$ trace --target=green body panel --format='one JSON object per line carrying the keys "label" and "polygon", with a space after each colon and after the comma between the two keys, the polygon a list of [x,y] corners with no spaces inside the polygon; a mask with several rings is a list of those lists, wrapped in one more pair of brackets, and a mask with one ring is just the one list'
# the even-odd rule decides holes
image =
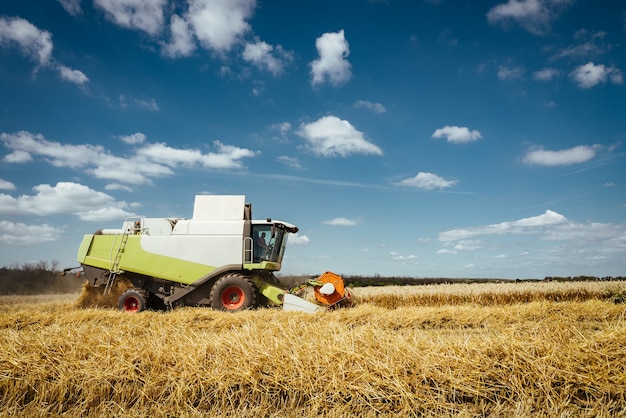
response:
{"label": "green body panel", "polygon": [[[165,256],[149,253],[142,249],[140,243],[141,235],[129,235],[128,240],[121,254],[118,269],[124,271],[155,277],[184,284],[190,284],[207,274],[216,269],[216,267]],[[85,235],[78,252],[78,261],[83,264],[108,270],[113,268],[114,260],[121,241],[121,235]]]}
{"label": "green body panel", "polygon": [[256,277],[252,277],[252,280],[255,285],[260,293],[273,303],[278,305],[282,304],[283,299],[285,294],[285,290],[270,284],[255,276]]}
{"label": "green body panel", "polygon": [[243,268],[247,270],[258,270],[275,271],[279,271],[281,267],[281,265],[282,264],[269,261],[263,261],[259,263],[254,263],[244,264]]}

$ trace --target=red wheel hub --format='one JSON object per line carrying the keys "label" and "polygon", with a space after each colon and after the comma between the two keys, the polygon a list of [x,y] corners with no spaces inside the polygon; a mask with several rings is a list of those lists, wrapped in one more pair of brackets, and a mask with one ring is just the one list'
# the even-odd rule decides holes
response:
{"label": "red wheel hub", "polygon": [[245,300],[243,289],[235,286],[232,286],[225,288],[221,295],[221,300],[223,305],[226,309],[233,310],[237,309],[243,305]]}
{"label": "red wheel hub", "polygon": [[125,299],[123,307],[124,307],[124,311],[132,313],[135,313],[139,311],[140,307],[140,303],[138,299],[134,297],[131,296]]}

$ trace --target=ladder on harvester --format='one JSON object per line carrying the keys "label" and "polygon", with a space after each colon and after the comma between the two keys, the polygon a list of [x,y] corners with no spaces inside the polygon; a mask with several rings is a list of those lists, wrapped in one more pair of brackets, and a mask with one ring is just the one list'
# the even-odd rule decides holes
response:
{"label": "ladder on harvester", "polygon": [[[126,246],[130,232],[130,231],[127,227],[122,234],[121,239],[114,258],[113,259],[111,267],[107,275],[104,292],[104,296],[110,293],[117,276],[120,272],[119,267],[122,255]],[[112,245],[112,250],[116,246]]]}

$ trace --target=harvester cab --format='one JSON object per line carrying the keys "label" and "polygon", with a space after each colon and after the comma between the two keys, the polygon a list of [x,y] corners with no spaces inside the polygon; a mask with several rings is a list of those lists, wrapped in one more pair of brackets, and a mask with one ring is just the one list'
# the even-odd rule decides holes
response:
{"label": "harvester cab", "polygon": [[[84,237],[78,251],[78,260],[90,285],[102,288],[104,294],[110,292],[117,278],[123,278],[132,283],[132,287],[122,294],[117,307],[129,312],[137,312],[150,307],[207,306],[220,310],[237,311],[267,304],[278,304],[289,310],[312,312],[323,306],[331,307],[344,305],[350,301],[350,293],[345,287],[341,277],[329,272],[296,288],[285,289],[273,272],[280,271],[289,234],[297,233],[298,228],[286,222],[270,219],[252,220],[252,205],[245,202],[245,196],[197,195],[195,199],[192,218],[127,218],[120,229],[101,229]],[[312,287],[317,305],[300,298],[297,294],[307,287]]]}

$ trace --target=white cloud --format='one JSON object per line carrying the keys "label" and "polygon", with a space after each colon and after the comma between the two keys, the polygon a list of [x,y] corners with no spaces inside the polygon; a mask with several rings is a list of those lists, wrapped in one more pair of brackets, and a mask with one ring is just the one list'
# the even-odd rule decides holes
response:
{"label": "white cloud", "polygon": [[276,160],[294,169],[300,170],[303,169],[303,168],[298,159],[294,157],[284,156],[279,156]]}
{"label": "white cloud", "polygon": [[[614,271],[618,265],[622,265],[626,252],[626,224],[601,223],[589,221],[582,223],[573,221],[554,211],[548,210],[540,215],[496,224],[459,228],[439,233],[439,240],[444,244],[437,254],[458,254],[459,250],[453,250],[465,242],[480,236],[487,244],[481,250],[481,258],[489,257],[506,258],[509,268],[525,272],[531,268],[537,271],[542,270],[548,273],[557,270],[569,275],[579,274],[601,264],[608,266]],[[503,256],[503,249],[511,251],[516,245],[519,249],[519,254],[523,259]]]}
{"label": "white cloud", "polygon": [[254,43],[248,43],[246,44],[242,55],[244,60],[253,64],[259,68],[269,71],[275,76],[280,75],[283,71],[285,66],[293,60],[293,53],[286,51],[279,45],[275,48],[265,42],[261,41],[257,38]]}
{"label": "white cloud", "polygon": [[190,56],[195,51],[196,47],[191,29],[188,22],[183,18],[177,15],[173,15],[170,20],[170,31],[171,39],[169,43],[162,43],[162,54],[170,58],[185,57]]}
{"label": "white cloud", "polygon": [[470,129],[466,127],[452,126],[445,126],[442,128],[436,129],[432,136],[434,138],[439,138],[446,137],[447,142],[454,143],[465,143],[474,141],[482,138],[482,137],[479,131],[475,130],[470,131]]}
{"label": "white cloud", "polygon": [[381,114],[386,112],[386,108],[380,103],[374,103],[369,101],[361,100],[357,100],[354,104],[355,109],[356,108],[364,108],[373,111],[374,113]]}
{"label": "white cloud", "polygon": [[342,120],[335,116],[325,116],[312,123],[300,125],[300,129],[297,133],[306,140],[311,151],[316,154],[329,157],[338,156],[346,156],[350,154],[364,154],[383,155],[382,150],[372,143],[366,140],[364,134],[359,131],[346,120]]}
{"label": "white cloud", "polygon": [[494,23],[506,24],[510,22],[515,22],[528,31],[537,35],[541,35],[547,32],[550,28],[550,24],[571,1],[569,0],[508,0],[507,2],[496,6],[489,10],[487,14],[487,18],[489,22]]}
{"label": "white cloud", "polygon": [[346,59],[349,55],[349,45],[344,35],[344,29],[337,32],[326,33],[316,39],[316,48],[320,57],[311,63],[312,85],[315,86],[327,81],[334,85],[338,85],[349,81],[352,75],[351,70],[351,65]]}
{"label": "white cloud", "polygon": [[140,132],[137,132],[137,133],[125,136],[119,136],[119,139],[126,143],[131,145],[136,144],[144,143],[146,139],[146,135]]}
{"label": "white cloud", "polygon": [[241,159],[255,156],[257,153],[250,150],[229,145],[225,145],[218,141],[214,141],[214,145],[218,152],[216,153],[210,152],[204,155],[200,150],[190,149],[179,149],[173,148],[161,143],[149,144],[138,150],[138,154],[147,157],[152,161],[172,167],[180,165],[189,167],[197,165],[209,168],[225,169],[238,168],[242,168]]}
{"label": "white cloud", "polygon": [[0,45],[7,46],[12,44],[17,46],[24,55],[36,62],[41,66],[46,66],[51,62],[53,46],[51,34],[44,30],[39,29],[29,22],[21,18],[11,18],[13,19],[0,18]]}
{"label": "white cloud", "polygon": [[76,16],[82,13],[81,2],[83,0],[58,0],[61,5],[67,12],[73,16]]}
{"label": "white cloud", "polygon": [[543,68],[543,69],[533,72],[532,77],[533,80],[542,81],[550,81],[554,78],[560,75],[560,71],[557,70],[553,68]]}
{"label": "white cloud", "polygon": [[152,111],[158,111],[159,107],[155,99],[148,99],[150,100],[144,99],[136,99],[135,102],[139,107]]}
{"label": "white cloud", "polygon": [[521,79],[525,73],[525,69],[522,67],[516,67],[500,66],[497,75],[499,79],[504,80],[510,80]]}
{"label": "white cloud", "polygon": [[32,188],[37,193],[31,196],[23,195],[16,198],[6,194],[0,194],[0,215],[15,215],[42,216],[62,214],[67,214],[76,216],[82,220],[90,221],[110,220],[124,218],[135,214],[128,211],[130,205],[125,202],[118,202],[112,197],[104,193],[93,190],[86,186],[71,182],[60,182],[53,186],[42,184]]}
{"label": "white cloud", "polygon": [[160,33],[163,27],[164,19],[163,8],[167,4],[167,0],[94,0],[94,5],[105,11],[106,17],[114,23],[125,28],[142,30],[150,35],[154,36]]}
{"label": "white cloud", "polygon": [[300,245],[304,246],[309,244],[310,240],[308,236],[304,235],[300,235],[298,233],[294,234],[291,234],[288,239],[289,241],[289,245],[293,245],[300,246]]}
{"label": "white cloud", "polygon": [[336,218],[321,222],[323,223],[321,224],[336,226],[354,226],[358,225],[358,222],[347,218],[339,217],[340,218]]}
{"label": "white cloud", "polygon": [[58,70],[62,79],[80,85],[84,84],[89,81],[88,77],[81,71],[72,69],[64,65],[59,65]]}
{"label": "white cloud", "polygon": [[113,184],[108,184],[105,186],[105,190],[120,190],[128,192],[133,192],[133,190],[132,188],[128,186],[115,183],[111,183]]}
{"label": "white cloud", "polygon": [[62,229],[53,227],[46,224],[38,225],[30,225],[22,223],[16,223],[4,220],[0,220],[0,242],[10,245],[26,245],[56,241],[61,237],[63,232]]}
{"label": "white cloud", "polygon": [[568,222],[567,218],[560,214],[549,209],[545,213],[537,216],[525,218],[514,221],[475,227],[459,228],[439,233],[439,241],[444,241],[475,242],[473,241],[466,241],[472,238],[485,235],[519,234],[536,233],[543,228],[560,224],[564,224]]}
{"label": "white cloud", "polygon": [[455,180],[447,180],[435,174],[427,172],[420,172],[414,177],[405,179],[399,182],[395,183],[395,185],[412,187],[421,189],[426,190],[432,190],[437,188],[441,189],[453,186],[459,181]]}
{"label": "white cloud", "polygon": [[270,129],[280,132],[281,134],[285,134],[289,132],[290,131],[292,127],[291,123],[287,122],[281,122],[283,123],[278,123],[271,125]]}
{"label": "white cloud", "polygon": [[16,188],[14,184],[1,178],[0,179],[0,190],[15,190]]}
{"label": "white cloud", "polygon": [[567,149],[556,151],[545,150],[542,148],[531,150],[525,155],[522,161],[527,164],[532,165],[555,166],[562,166],[583,163],[595,157],[597,150],[601,147],[598,145],[588,146],[582,145]]}
{"label": "white cloud", "polygon": [[145,142],[145,135],[138,133],[121,139],[126,142],[138,145],[133,154],[126,156],[114,156],[102,146],[89,144],[71,145],[46,140],[42,135],[22,131],[14,134],[0,133],[0,141],[13,152],[4,158],[6,162],[29,162],[38,155],[55,167],[63,167],[81,170],[97,178],[128,184],[151,184],[152,179],[169,176],[175,173],[174,169],[182,167],[195,168],[233,169],[242,167],[241,159],[258,155],[255,151],[224,144],[218,141],[213,142],[216,152],[203,153],[199,150],[173,148],[161,143],[154,144]]}
{"label": "white cloud", "polygon": [[52,37],[50,33],[44,30],[41,30],[29,22],[21,18],[17,17],[15,18],[0,18],[0,46],[6,47],[13,46],[17,46],[21,53],[31,60],[37,63],[37,68],[49,68],[56,71],[62,79],[81,85],[89,81],[86,75],[79,70],[75,70],[57,62],[52,55],[53,47]]}
{"label": "white cloud", "polygon": [[587,63],[578,67],[570,74],[578,86],[585,89],[593,87],[601,83],[605,83],[609,79],[614,84],[623,84],[623,76],[620,70],[614,67],[606,67],[602,64],[596,65],[592,62]]}
{"label": "white cloud", "polygon": [[582,58],[598,56],[603,54],[610,50],[612,46],[601,43],[606,36],[606,31],[590,31],[585,29],[581,29],[576,32],[574,36],[575,40],[584,42],[559,50],[554,56],[554,59],[567,58]]}
{"label": "white cloud", "polygon": [[188,0],[189,6],[188,12],[186,18],[201,44],[206,48],[222,52],[230,50],[233,44],[238,41],[241,36],[250,30],[250,25],[245,21],[251,17],[256,5],[256,0]]}
{"label": "white cloud", "polygon": [[25,163],[33,160],[31,154],[25,151],[21,150],[16,150],[6,155],[3,159],[3,161],[10,163]]}
{"label": "white cloud", "polygon": [[394,251],[392,251],[389,253],[393,261],[407,261],[417,259],[418,257],[419,256],[411,254],[409,255],[403,255]]}

